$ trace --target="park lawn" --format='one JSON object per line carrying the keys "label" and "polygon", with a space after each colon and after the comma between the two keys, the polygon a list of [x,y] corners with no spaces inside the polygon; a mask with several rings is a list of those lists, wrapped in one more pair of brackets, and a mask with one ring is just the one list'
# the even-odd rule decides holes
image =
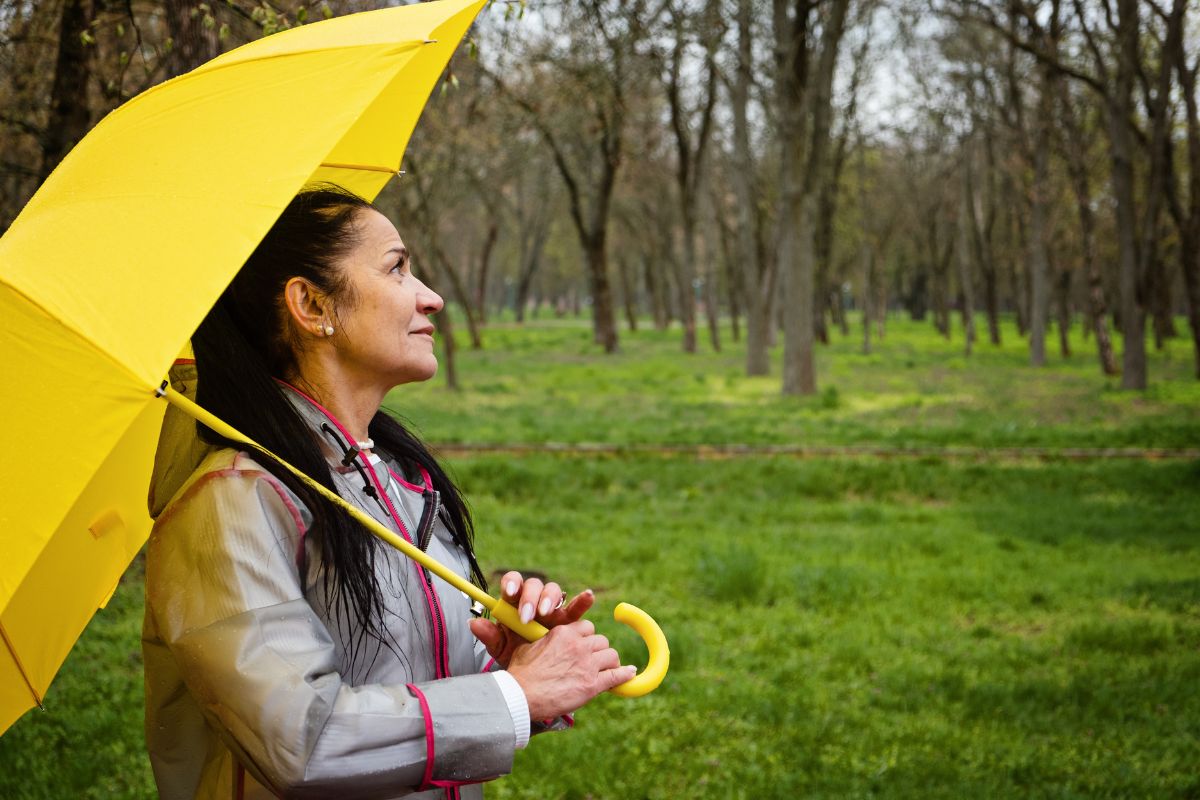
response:
{"label": "park lawn", "polygon": [[624,331],[620,353],[607,357],[592,341],[587,321],[570,319],[495,325],[484,332],[484,350],[458,349],[461,393],[449,394],[442,379],[394,391],[386,404],[416,425],[430,442],[442,443],[529,443],[825,445],[883,445],[903,447],[1136,447],[1175,448],[1200,446],[1200,393],[1189,339],[1168,340],[1163,353],[1150,352],[1150,386],[1144,394],[1118,391],[1119,379],[1102,376],[1092,341],[1083,341],[1080,327],[1072,328],[1072,358],[1059,357],[1056,338],[1048,342],[1048,367],[1029,367],[1028,347],[1009,320],[1002,327],[1002,346],[979,342],[972,357],[964,356],[960,337],[947,342],[928,325],[893,314],[883,341],[875,340],[871,355],[863,355],[859,327],[846,339],[835,331],[830,345],[817,348],[818,395],[804,398],[780,396],[780,346],[774,349],[770,377],[745,377],[743,344],[731,343],[729,325],[724,326],[724,350],[715,354],[704,336],[695,355],[681,354],[677,328],[662,332],[644,326],[635,335]]}
{"label": "park lawn", "polygon": [[[604,696],[581,714],[575,731],[538,737],[517,759],[514,775],[489,786],[489,797],[1050,797],[1196,797],[1200,790],[1200,544],[1200,462],[1050,461],[759,457],[700,461],[678,455],[626,454],[593,457],[496,454],[457,458],[450,462],[474,506],[480,556],[487,569],[538,569],[576,590],[591,586],[598,591],[597,621],[624,654],[639,658],[636,637],[607,618],[617,601],[632,601],[657,617],[672,644],[672,669],[661,689],[636,701]],[[642,333],[614,359],[595,352],[581,327],[548,325],[528,332],[537,347],[507,349],[526,333],[489,330],[489,349],[463,356],[464,394],[423,386],[406,395],[405,409],[430,440],[448,440],[455,419],[471,426],[463,440],[503,442],[526,426],[508,419],[505,390],[535,404],[539,388],[583,386],[585,368],[605,376],[591,393],[572,388],[576,403],[544,403],[534,409],[555,441],[675,442],[652,425],[693,418],[706,438],[721,432],[700,381],[642,386],[646,415],[630,417],[632,388],[667,368],[708,369],[731,356],[700,354],[694,367],[674,353],[671,338]],[[97,614],[47,695],[47,712],[31,712],[0,739],[0,796],[4,798],[153,797],[153,784],[143,750],[139,640],[142,578],[136,561],[107,608]],[[1040,444],[1197,445],[1189,353],[1155,358],[1150,371],[1159,388],[1143,399],[1108,390],[1089,363],[1031,371],[1008,345],[988,370],[978,366],[985,350],[946,380],[946,395],[970,395],[973,419],[1010,415],[1003,392],[1016,383],[1046,403],[1061,396],[1075,411],[1038,407]],[[889,383],[928,380],[936,365],[848,368],[831,353],[820,361],[824,385],[839,385],[836,403],[773,400],[768,386],[749,405],[769,408],[757,443],[789,443],[795,431],[808,431],[830,444],[857,424],[887,442],[896,417],[854,413]],[[902,354],[903,326],[894,325],[879,359]],[[956,446],[959,420],[924,441]],[[475,411],[449,414],[459,402]]]}

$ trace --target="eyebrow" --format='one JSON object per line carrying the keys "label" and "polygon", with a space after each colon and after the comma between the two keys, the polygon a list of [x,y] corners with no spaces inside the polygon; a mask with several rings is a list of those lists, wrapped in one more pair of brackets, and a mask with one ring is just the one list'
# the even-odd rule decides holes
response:
{"label": "eyebrow", "polygon": [[410,258],[410,254],[408,250],[405,246],[394,246],[387,251],[386,251],[385,255],[389,255],[393,253],[399,253],[399,262],[407,262]]}

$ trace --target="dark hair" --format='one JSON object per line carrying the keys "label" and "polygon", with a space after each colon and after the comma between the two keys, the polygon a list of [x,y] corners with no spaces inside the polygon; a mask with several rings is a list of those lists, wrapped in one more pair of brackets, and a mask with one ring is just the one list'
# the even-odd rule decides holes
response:
{"label": "dark hair", "polygon": [[[192,336],[197,368],[197,403],[336,493],[337,489],[315,434],[294,408],[278,382],[295,376],[296,353],[303,344],[283,301],[283,288],[292,277],[303,277],[338,304],[353,305],[348,279],[336,262],[358,243],[357,217],[373,206],[367,201],[336,186],[325,185],[301,192],[286,208]],[[309,532],[319,544],[326,591],[335,617],[358,624],[359,637],[345,643],[351,664],[365,636],[391,648],[383,633],[383,592],[374,568],[380,542],[344,511],[319,495],[269,455],[258,452],[254,458],[301,499],[314,518]],[[461,493],[419,439],[381,409],[369,423],[368,434],[380,450],[408,467],[426,468],[440,497],[455,541],[467,554],[475,583],[486,589],[486,583],[473,552],[473,523]],[[200,438],[220,446],[246,448],[197,423]]]}

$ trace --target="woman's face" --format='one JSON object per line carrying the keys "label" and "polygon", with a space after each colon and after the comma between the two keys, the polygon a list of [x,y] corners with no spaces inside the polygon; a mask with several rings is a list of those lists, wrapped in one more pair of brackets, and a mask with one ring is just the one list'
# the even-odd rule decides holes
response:
{"label": "woman's face", "polygon": [[409,254],[394,225],[382,214],[374,210],[362,210],[357,217],[359,244],[338,263],[348,279],[348,302],[339,303],[336,310],[337,331],[331,340],[344,367],[367,378],[376,378],[390,386],[431,379],[436,373],[438,364],[433,350],[434,327],[428,316],[442,309],[443,299],[412,274]]}

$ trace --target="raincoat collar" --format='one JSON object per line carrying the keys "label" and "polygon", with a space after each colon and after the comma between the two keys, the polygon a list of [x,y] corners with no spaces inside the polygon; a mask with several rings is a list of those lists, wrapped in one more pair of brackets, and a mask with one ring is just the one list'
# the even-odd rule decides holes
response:
{"label": "raincoat collar", "polygon": [[[199,438],[194,421],[170,405],[167,410],[161,429],[148,496],[148,507],[152,517],[157,518],[172,498],[214,448]],[[352,441],[345,428],[329,411],[295,387],[280,381],[283,394],[314,433],[331,471],[346,473],[357,469],[353,464],[342,463],[346,453],[343,443]],[[182,358],[172,367],[169,376],[173,388],[194,401],[196,396],[197,371],[194,361]],[[382,482],[390,482],[391,470],[380,456],[385,454],[378,454],[371,458],[359,455],[360,466],[371,464]],[[398,474],[401,485],[418,492],[430,486],[430,481],[423,473],[420,479],[424,486],[417,486]],[[330,434],[323,427],[335,432]]]}

